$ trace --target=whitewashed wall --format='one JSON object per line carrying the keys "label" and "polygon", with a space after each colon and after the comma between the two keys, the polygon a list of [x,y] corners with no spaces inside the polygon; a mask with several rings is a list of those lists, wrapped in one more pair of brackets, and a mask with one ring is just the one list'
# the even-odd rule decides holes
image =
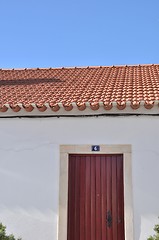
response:
{"label": "whitewashed wall", "polygon": [[25,240],[57,240],[58,207],[59,167],[59,144],[132,144],[132,164],[133,186],[134,219],[135,233],[135,240],[143,240],[153,233],[152,229],[154,225],[158,221],[157,216],[159,216],[159,117],[142,116],[138,117],[133,116],[129,117],[102,117],[80,118],[39,118],[29,119],[25,118],[17,119],[0,119],[0,181],[1,185],[0,192],[0,221],[7,225],[8,233],[14,233],[17,237],[20,236]]}

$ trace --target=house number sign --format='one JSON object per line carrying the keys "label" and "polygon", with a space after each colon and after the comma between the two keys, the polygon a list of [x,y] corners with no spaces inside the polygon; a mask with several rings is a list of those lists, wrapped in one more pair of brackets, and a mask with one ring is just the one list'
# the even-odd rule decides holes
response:
{"label": "house number sign", "polygon": [[92,145],[92,151],[96,151],[94,152],[99,151],[100,151],[100,146],[98,145]]}

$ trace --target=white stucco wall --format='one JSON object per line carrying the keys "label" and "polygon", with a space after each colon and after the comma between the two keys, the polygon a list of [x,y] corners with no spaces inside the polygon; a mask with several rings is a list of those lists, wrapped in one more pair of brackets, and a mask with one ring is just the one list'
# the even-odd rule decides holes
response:
{"label": "white stucco wall", "polygon": [[58,209],[59,173],[59,144],[132,144],[132,170],[134,217],[135,240],[143,240],[153,233],[152,229],[154,225],[158,221],[157,216],[159,216],[159,151],[159,117],[155,116],[128,116],[126,117],[102,117],[80,118],[39,118],[29,119],[25,118],[17,119],[0,119],[0,180],[1,184],[0,211],[0,219],[7,227],[9,233],[14,233],[17,237],[20,236],[25,240],[57,240]]}

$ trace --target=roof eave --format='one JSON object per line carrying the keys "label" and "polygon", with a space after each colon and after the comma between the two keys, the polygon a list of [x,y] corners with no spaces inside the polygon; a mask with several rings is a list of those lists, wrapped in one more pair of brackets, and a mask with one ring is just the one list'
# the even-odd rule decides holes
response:
{"label": "roof eave", "polygon": [[51,107],[48,103],[46,103],[40,107],[33,103],[26,107],[19,103],[15,107],[11,107],[9,104],[5,104],[1,110],[0,115],[0,117],[15,117],[44,116],[42,117],[49,116],[82,116],[80,115],[85,116],[91,115],[89,116],[100,115],[111,115],[115,114],[122,115],[131,114],[138,115],[142,114],[147,115],[154,115],[159,114],[159,102],[158,100],[153,102],[153,104],[147,104],[143,101],[141,101],[139,105],[135,109],[132,105],[131,102],[126,102],[126,105],[120,105],[115,102],[114,102],[109,106],[104,105],[102,102],[97,104],[92,105],[88,102],[81,106],[77,106],[75,102],[70,104],[71,105],[65,106],[61,103],[59,103],[55,106]]}

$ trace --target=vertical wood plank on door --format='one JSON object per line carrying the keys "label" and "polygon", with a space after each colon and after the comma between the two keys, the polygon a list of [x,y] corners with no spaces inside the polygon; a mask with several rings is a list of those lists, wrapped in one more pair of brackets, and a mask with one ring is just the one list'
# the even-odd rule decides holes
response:
{"label": "vertical wood plank on door", "polygon": [[123,236],[122,240],[126,239],[125,238],[125,229],[124,214],[124,177],[123,164],[124,166],[123,161],[123,156],[120,156],[121,160],[122,169],[121,170],[121,182],[122,188],[121,193],[122,197],[121,202],[122,209],[121,214],[121,226],[122,224],[121,228],[122,236]]}
{"label": "vertical wood plank on door", "polygon": [[90,222],[91,216],[91,160],[90,156],[86,156],[85,160],[86,164],[86,192],[85,205],[86,203],[85,208],[85,239],[87,240],[91,240]]}
{"label": "vertical wood plank on door", "polygon": [[96,158],[96,162],[95,160],[96,166],[95,164],[96,170],[96,177],[95,179],[96,183],[95,181],[96,189],[96,199],[95,197],[96,205],[96,239],[101,239],[101,187],[100,182],[101,184],[100,178],[101,180],[101,174],[100,169],[101,171],[100,163],[101,165],[100,156],[97,155]]}
{"label": "vertical wood plank on door", "polygon": [[[109,156],[105,159],[107,159],[107,213],[110,212],[112,216],[112,164],[111,160],[112,160],[111,156]],[[109,227],[107,223],[107,239],[113,240],[112,235],[112,227]]]}
{"label": "vertical wood plank on door", "polygon": [[121,189],[122,187],[121,193],[121,197],[122,195],[121,200],[121,232],[123,237],[122,240],[126,239],[125,238],[125,231],[124,216],[124,179],[123,164],[123,157],[121,154],[120,158],[121,164]]}
{"label": "vertical wood plank on door", "polygon": [[102,237],[101,238],[102,240],[106,240],[106,227],[107,229],[106,220],[106,197],[107,193],[106,178],[106,161],[105,156],[101,156],[101,219],[102,223],[101,230]]}
{"label": "vertical wood plank on door", "polygon": [[75,162],[76,162],[75,167],[75,224],[74,222],[75,226],[75,236],[73,236],[77,239],[75,240],[80,240],[80,230],[79,225],[80,227],[80,173],[79,168],[80,170],[81,157],[79,156],[77,156]]}
{"label": "vertical wood plank on door", "polygon": [[80,171],[80,240],[85,240],[85,187],[86,189],[85,182],[86,173],[85,168],[85,157],[83,156],[81,156]]}
{"label": "vertical wood plank on door", "polygon": [[95,225],[96,227],[96,222],[95,218],[96,220],[95,204],[95,193],[96,195],[95,186],[96,171],[95,168],[95,156],[91,156],[91,212],[90,227],[91,236],[91,240],[96,240],[96,230]]}
{"label": "vertical wood plank on door", "polygon": [[112,161],[111,159],[112,163],[112,226],[113,240],[117,240],[117,158],[114,154],[114,156],[112,156]]}
{"label": "vertical wood plank on door", "polygon": [[68,238],[69,240],[73,240],[75,237],[75,205],[75,161],[76,163],[75,158],[76,160],[75,156],[70,156],[69,161],[69,184],[70,188],[69,186],[68,198],[68,208],[69,210],[72,209],[69,212],[68,219]]}
{"label": "vertical wood plank on door", "polygon": [[118,200],[117,204],[118,212],[117,210],[118,214],[117,219],[118,237],[118,240],[122,240],[124,239],[124,235],[123,232],[124,234],[123,228],[124,230],[124,220],[123,222],[124,213],[123,196],[123,165],[122,156],[119,155],[117,158],[117,196]]}
{"label": "vertical wood plank on door", "polygon": [[71,240],[71,227],[70,229],[71,221],[71,217],[70,206],[72,202],[71,193],[72,189],[69,187],[72,185],[72,181],[71,176],[72,175],[71,168],[72,168],[71,159],[72,158],[70,155],[69,159],[68,170],[68,177],[69,175],[68,182],[68,187],[69,185],[68,190],[68,208],[67,223],[67,239],[70,239]]}

